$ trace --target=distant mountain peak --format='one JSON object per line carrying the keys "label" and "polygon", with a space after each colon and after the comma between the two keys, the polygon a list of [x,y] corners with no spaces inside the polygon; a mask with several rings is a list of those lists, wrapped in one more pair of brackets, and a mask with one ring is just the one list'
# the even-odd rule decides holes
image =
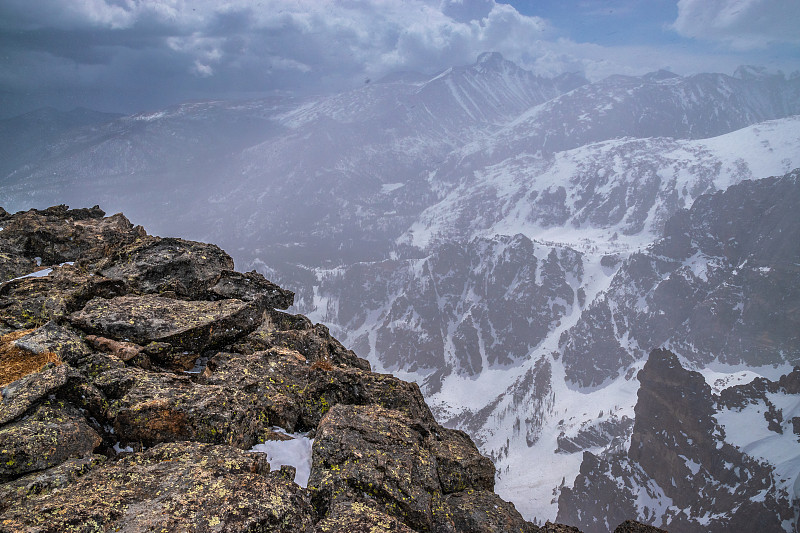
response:
{"label": "distant mountain peak", "polygon": [[669,79],[680,78],[679,75],[667,70],[663,69],[659,69],[659,70],[645,74],[643,78],[650,80],[658,81],[663,80]]}
{"label": "distant mountain peak", "polygon": [[505,60],[501,53],[497,52],[484,52],[479,55],[477,59],[477,65],[490,65],[494,66],[502,64]]}
{"label": "distant mountain peak", "polygon": [[776,78],[785,79],[784,75],[781,71],[771,72],[764,66],[742,65],[737,67],[733,74],[733,77],[742,80],[763,80],[771,78]]}

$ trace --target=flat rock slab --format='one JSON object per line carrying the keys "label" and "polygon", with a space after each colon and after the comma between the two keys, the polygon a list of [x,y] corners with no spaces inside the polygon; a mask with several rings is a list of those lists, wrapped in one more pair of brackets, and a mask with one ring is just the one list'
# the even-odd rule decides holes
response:
{"label": "flat rock slab", "polygon": [[[263,411],[248,409],[249,405],[256,403],[256,398],[241,391],[216,385],[203,385],[194,383],[185,375],[176,375],[170,372],[156,373],[128,367],[110,371],[99,377],[95,383],[111,402],[106,415],[113,425],[115,436],[123,443],[140,443],[146,446],[152,446],[158,443],[187,440],[211,443],[229,444],[245,448],[253,446],[268,427],[266,420],[261,420]],[[119,384],[125,384],[125,390],[120,390]]]}
{"label": "flat rock slab", "polygon": [[70,315],[69,320],[75,326],[90,333],[122,341],[131,341],[144,346],[152,342],[166,342],[175,349],[199,352],[207,348],[222,345],[257,328],[265,309],[260,302],[243,302],[239,300],[204,301],[185,301],[151,295],[138,296],[125,296],[108,299],[94,298],[82,310]]}
{"label": "flat rock slab", "polygon": [[269,467],[263,454],[247,453],[229,446],[214,446],[188,442],[163,444],[112,463],[95,467],[72,484],[55,491],[34,495],[13,505],[0,515],[0,528],[4,531],[35,531],[43,533],[72,531],[78,523],[80,531],[156,531],[227,532],[255,531],[264,532],[311,532],[313,512],[306,492],[297,485],[278,476],[267,475]]}
{"label": "flat rock slab", "polygon": [[14,345],[19,348],[35,354],[40,354],[49,352],[57,355],[62,361],[71,363],[92,353],[91,349],[84,341],[80,333],[68,324],[55,321],[50,321],[32,332],[14,341]]}
{"label": "flat rock slab", "polygon": [[68,365],[47,366],[39,372],[33,373],[8,385],[0,390],[0,424],[5,424],[21,417],[33,407],[48,397],[56,394],[71,381],[73,384],[81,380],[80,375]]}
{"label": "flat rock slab", "polygon": [[97,297],[109,298],[125,294],[123,282],[89,274],[73,265],[54,266],[48,275],[39,277],[25,277],[0,284],[0,321],[15,328],[24,329],[40,326],[50,320],[64,316],[81,309],[90,299]]}

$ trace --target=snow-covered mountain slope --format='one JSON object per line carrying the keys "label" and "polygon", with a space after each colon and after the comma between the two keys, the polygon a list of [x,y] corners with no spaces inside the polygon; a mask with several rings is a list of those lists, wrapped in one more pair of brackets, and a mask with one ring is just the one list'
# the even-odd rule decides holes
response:
{"label": "snow-covered mountain slope", "polygon": [[[547,156],[521,153],[496,164],[474,170],[440,201],[425,210],[402,238],[402,242],[424,247],[432,242],[470,239],[479,235],[510,234],[520,233],[578,246],[581,239],[590,236],[608,243],[634,235],[634,242],[650,242],[661,234],[665,220],[680,208],[689,207],[699,195],[724,189],[744,179],[782,174],[800,165],[800,115],[761,123],[714,138],[699,140],[682,140],[669,138],[619,139],[595,143]],[[571,239],[564,230],[570,230],[577,239]]]}
{"label": "snow-covered mountain slope", "polygon": [[[421,211],[436,205],[456,187],[486,181],[472,178],[505,171],[503,166],[546,169],[549,164],[569,165],[544,155],[542,161],[528,159],[593,142],[641,136],[681,138],[726,133],[757,122],[798,113],[798,80],[780,77],[734,78],[717,74],[681,78],[664,73],[634,78],[614,77],[591,84],[572,74],[553,79],[537,77],[496,54],[482,54],[475,64],[452,68],[428,80],[400,77],[335,95],[298,100],[285,96],[249,102],[196,102],[93,126],[47,142],[35,158],[17,161],[0,179],[0,201],[11,210],[57,203],[99,203],[147,221],[158,233],[175,233],[216,242],[239,253],[238,261],[249,263],[260,257],[278,255],[310,266],[387,257],[393,240],[415,224]],[[542,187],[538,199],[522,201],[541,211],[536,222],[555,224],[566,216],[557,188]],[[586,223],[622,216],[620,202],[599,199],[597,206],[584,197]],[[628,194],[624,203],[640,207],[620,225],[631,232],[640,226],[646,199],[637,202]],[[438,209],[457,202],[451,195]],[[509,198],[505,209],[512,209],[515,200]]]}
{"label": "snow-covered mountain slope", "polygon": [[443,244],[425,258],[364,263],[349,268],[320,272],[321,281],[315,292],[317,312],[316,319],[337,325],[358,352],[368,354],[385,369],[420,373],[430,393],[440,388],[442,379],[453,373],[472,377],[495,368],[504,368],[528,358],[531,351],[576,308],[584,304],[584,260],[581,254],[567,247],[542,245],[522,235],[481,238],[462,244]]}
{"label": "snow-covered mountain slope", "polygon": [[762,77],[732,77],[720,74],[703,74],[687,77],[656,73],[640,77],[614,76],[583,86],[528,110],[496,133],[469,144],[453,155],[442,166],[440,180],[456,182],[473,169],[492,165],[519,154],[550,154],[601,141],[625,137],[643,138],[664,137],[683,139],[698,139],[718,136],[763,121],[800,114],[800,78],[785,79],[782,75]]}
{"label": "snow-covered mountain slope", "polygon": [[581,386],[595,386],[624,372],[632,362],[645,356],[652,348],[665,345],[701,367],[715,361],[728,364],[767,365],[800,364],[800,274],[796,266],[800,257],[800,222],[796,210],[800,202],[800,170],[781,177],[743,182],[724,191],[699,198],[689,210],[680,211],[667,222],[664,237],[646,250],[632,255],[624,261],[605,293],[589,305],[576,325],[565,333],[560,341],[568,379]]}
{"label": "snow-covered mountain slope", "polygon": [[0,201],[10,209],[87,199],[146,220],[160,233],[175,233],[221,243],[231,250],[250,250],[245,260],[278,250],[286,260],[314,264],[329,260],[385,257],[393,239],[400,235],[437,196],[424,177],[453,150],[502,127],[525,110],[587,82],[578,76],[564,76],[554,79],[539,78],[494,54],[483,54],[474,65],[452,68],[425,82],[405,78],[367,85],[349,92],[299,101],[283,96],[249,102],[199,102],[129,117],[58,140],[44,157],[33,160],[0,177]]}
{"label": "snow-covered mountain slope", "polygon": [[[477,237],[468,243],[431,245],[431,254],[422,259],[361,264],[318,273],[315,319],[338,325],[358,352],[421,383],[439,419],[469,432],[498,467],[498,489],[530,517],[555,518],[559,489],[572,486],[586,450],[599,455],[627,449],[636,414],[637,374],[651,348],[669,345],[695,367],[711,364],[722,372],[714,381],[742,379],[737,369],[751,368],[750,378],[766,374],[773,378],[800,362],[797,281],[792,265],[800,261],[796,208],[800,204],[798,171],[783,177],[741,182],[723,192],[697,197],[691,209],[678,211],[665,224],[666,237],[628,257],[625,253],[605,254],[606,246],[579,252],[564,246],[532,241],[523,236]],[[645,471],[633,470],[643,488],[650,485]],[[639,516],[653,520],[652,504],[648,512]],[[536,470],[519,466],[537,464]]]}

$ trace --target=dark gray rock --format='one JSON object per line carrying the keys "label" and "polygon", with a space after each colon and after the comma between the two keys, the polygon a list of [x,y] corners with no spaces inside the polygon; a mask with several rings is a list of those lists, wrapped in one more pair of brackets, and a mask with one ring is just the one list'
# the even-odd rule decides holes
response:
{"label": "dark gray rock", "polygon": [[433,506],[434,494],[440,492],[436,461],[425,445],[423,435],[412,427],[416,422],[399,412],[372,405],[362,406],[337,405],[332,408],[320,423],[314,443],[312,469],[308,484],[315,508],[321,515],[340,502],[375,500],[382,511],[399,519],[414,530],[431,530],[434,522]]}
{"label": "dark gray rock", "polygon": [[3,221],[3,230],[0,235],[0,282],[32,272],[36,269],[38,256],[40,265],[51,266],[80,259],[90,263],[104,257],[109,249],[128,244],[145,234],[140,225],[135,227],[121,214],[103,218],[105,213],[96,206],[90,209],[71,209],[61,204],[44,210],[34,209],[7,217]]}
{"label": "dark gray rock", "polygon": [[265,316],[259,327],[245,338],[234,345],[234,349],[242,353],[252,353],[278,347],[295,350],[312,363],[320,362],[343,367],[355,367],[367,371],[371,369],[368,361],[359,357],[351,350],[346,349],[340,342],[331,335],[327,327],[321,324],[313,325],[309,319],[301,315],[292,315],[271,309]]}
{"label": "dark gray rock", "polygon": [[413,533],[414,531],[396,518],[386,514],[369,505],[359,502],[342,502],[334,506],[324,519],[316,525],[315,533],[351,533],[363,531],[373,533]]}
{"label": "dark gray rock", "polygon": [[147,236],[126,247],[117,250],[97,266],[98,273],[108,278],[126,281],[132,292],[142,294],[160,294],[174,297],[192,299],[200,297],[213,285],[217,283],[223,270],[232,270],[234,266],[233,260],[223,251],[215,245],[172,238],[161,238]]}
{"label": "dark gray rock", "polygon": [[109,299],[97,298],[90,301],[82,310],[70,315],[69,320],[75,326],[91,333],[121,341],[131,341],[144,346],[152,342],[166,342],[176,350],[200,352],[208,348],[224,345],[258,327],[265,308],[261,301],[243,302],[238,300],[202,301],[185,301],[151,295],[125,296]]}
{"label": "dark gray rock", "polygon": [[3,426],[0,430],[0,483],[9,481],[29,473],[47,469],[60,464],[69,459],[84,457],[92,454],[102,441],[100,435],[92,429],[84,418],[77,413],[69,413],[57,407],[45,405],[40,407],[28,418]]}
{"label": "dark gray rock", "polygon": [[667,533],[667,531],[656,527],[631,520],[627,520],[615,528],[614,533]]}
{"label": "dark gray rock", "polygon": [[449,508],[455,532],[494,533],[535,533],[541,530],[534,525],[524,520],[512,503],[501,500],[497,495],[489,491],[468,490],[449,495],[444,499]]}
{"label": "dark gray rock", "polygon": [[93,351],[85,342],[81,332],[72,327],[64,321],[55,321],[51,320],[29,334],[18,339],[13,343],[18,347],[36,354],[48,352],[55,353],[63,362],[73,363],[79,359],[88,355]]}
{"label": "dark gray rock", "polygon": [[31,409],[52,395],[58,394],[66,387],[73,386],[81,381],[81,376],[67,364],[63,365],[45,367],[41,372],[31,374],[6,386],[2,390],[2,402],[0,402],[0,425],[8,423],[21,417]]}
{"label": "dark gray rock", "polygon": [[231,270],[222,270],[216,283],[207,290],[213,298],[229,298],[250,301],[266,298],[268,307],[279,309],[286,309],[294,303],[294,293],[281,288],[269,281],[262,275],[254,271],[246,273],[241,273]]}

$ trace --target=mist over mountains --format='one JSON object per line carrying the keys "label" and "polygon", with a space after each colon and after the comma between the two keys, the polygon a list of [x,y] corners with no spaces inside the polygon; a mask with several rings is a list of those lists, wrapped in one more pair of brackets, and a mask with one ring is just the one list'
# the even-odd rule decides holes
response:
{"label": "mist over mountains", "polygon": [[[472,65],[453,67],[429,79],[408,75],[389,77],[345,93],[301,99],[287,95],[245,102],[203,101],[119,118],[82,109],[67,114],[47,109],[1,121],[0,203],[8,212],[63,203],[76,207],[97,204],[144,223],[154,233],[214,242],[232,253],[239,270],[255,269],[297,293],[295,309],[329,326],[338,338],[373,365],[419,382],[440,423],[466,430],[496,463],[499,492],[530,519],[558,519],[592,532],[633,514],[655,525],[700,531],[740,529],[754,516],[778,517],[775,526],[790,531],[798,510],[800,409],[800,390],[779,378],[800,363],[800,230],[798,226],[800,147],[800,80],[741,67],[734,76],[705,74],[683,77],[661,70],[641,77],[615,76],[593,83],[573,74],[550,79],[533,75],[496,53],[485,53]],[[682,408],[667,409],[652,398],[690,398]],[[764,429],[754,441],[735,429],[741,422]],[[660,445],[679,458],[655,467]],[[667,348],[677,356],[650,356],[654,348]],[[682,500],[677,493],[700,494],[700,503]]]}

